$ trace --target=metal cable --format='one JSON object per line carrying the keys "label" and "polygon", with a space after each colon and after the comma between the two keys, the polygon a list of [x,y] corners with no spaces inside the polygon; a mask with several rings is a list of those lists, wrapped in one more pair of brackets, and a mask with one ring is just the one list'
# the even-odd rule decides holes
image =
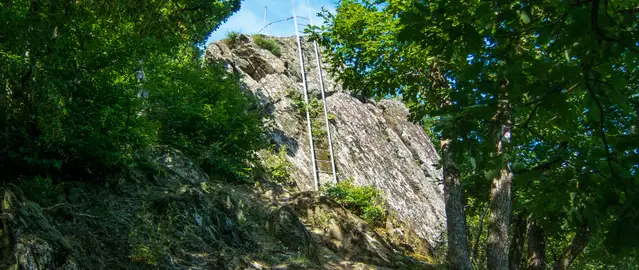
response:
{"label": "metal cable", "polygon": [[295,17],[289,17],[287,18],[282,20],[271,22],[267,24],[261,29],[257,32],[258,34],[268,27],[269,26],[273,24],[274,24],[287,21],[294,18]]}

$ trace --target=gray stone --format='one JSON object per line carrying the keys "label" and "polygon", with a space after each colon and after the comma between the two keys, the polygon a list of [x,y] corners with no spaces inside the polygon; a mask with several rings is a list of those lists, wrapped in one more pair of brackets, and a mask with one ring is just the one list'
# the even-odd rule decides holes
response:
{"label": "gray stone", "polygon": [[181,151],[168,147],[160,147],[155,149],[153,154],[154,162],[167,171],[169,180],[173,180],[191,184],[197,184],[208,181],[208,177],[195,163],[195,162],[186,156]]}
{"label": "gray stone", "polygon": [[17,269],[34,270],[42,270],[51,268],[53,257],[53,250],[49,244],[43,239],[31,236],[19,238],[16,247],[15,253],[18,266]]}
{"label": "gray stone", "polygon": [[270,215],[267,225],[270,233],[277,238],[287,247],[293,251],[304,255],[312,259],[316,258],[317,254],[317,248],[310,233],[304,225],[299,219],[296,214],[295,211],[288,206],[282,206]]}
{"label": "gray stone", "polygon": [[341,255],[344,259],[371,263],[382,266],[390,266],[394,264],[394,257],[395,253],[390,245],[382,237],[359,218],[343,208],[335,202],[325,197],[317,196],[311,192],[301,192],[292,197],[290,201],[290,205],[296,212],[307,224],[313,228],[312,232],[318,243],[321,243],[334,253]]}
{"label": "gray stone", "polygon": [[[75,269],[75,262],[68,257],[71,247],[69,243],[55,227],[50,224],[48,220],[44,215],[40,206],[33,202],[29,201],[20,201],[17,196],[8,190],[4,190],[3,204],[1,216],[3,228],[0,234],[4,241],[4,255],[11,256],[11,258],[3,258],[10,260],[16,269],[34,270],[55,269]],[[62,256],[66,258],[64,266],[55,265]]]}

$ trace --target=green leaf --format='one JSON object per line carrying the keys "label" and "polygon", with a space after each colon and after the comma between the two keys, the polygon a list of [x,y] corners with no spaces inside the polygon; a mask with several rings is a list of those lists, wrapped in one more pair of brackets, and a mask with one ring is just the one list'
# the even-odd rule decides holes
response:
{"label": "green leaf", "polygon": [[615,162],[611,162],[612,166],[615,171],[615,173],[619,176],[627,179],[631,179],[631,175],[628,169]]}
{"label": "green leaf", "polygon": [[590,121],[597,123],[601,122],[601,116],[599,108],[596,104],[592,104],[588,109],[587,115]]}
{"label": "green leaf", "polygon": [[519,15],[522,22],[524,22],[524,24],[529,24],[531,21],[530,17],[527,11],[523,10],[518,10],[517,12]]}
{"label": "green leaf", "polygon": [[473,170],[476,170],[476,161],[474,157],[470,157],[469,160],[470,163]]}
{"label": "green leaf", "polygon": [[525,169],[525,167],[526,167],[524,163],[520,162],[514,162],[512,168],[512,170],[516,172],[517,171]]}
{"label": "green leaf", "polygon": [[485,178],[489,180],[492,180],[499,176],[499,170],[493,169],[495,170],[485,170],[484,173]]}

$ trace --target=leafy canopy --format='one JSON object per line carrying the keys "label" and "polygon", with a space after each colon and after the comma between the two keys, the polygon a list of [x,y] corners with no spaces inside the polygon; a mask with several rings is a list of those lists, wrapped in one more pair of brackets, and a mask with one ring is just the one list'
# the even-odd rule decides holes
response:
{"label": "leafy canopy", "polygon": [[[634,1],[595,0],[591,1],[459,1],[365,1],[339,0],[337,14],[323,13],[327,25],[316,29],[316,37],[325,46],[333,72],[349,90],[366,97],[401,96],[412,111],[414,120],[433,123],[433,133],[443,138],[450,138],[455,160],[461,169],[467,193],[482,205],[486,202],[490,182],[500,165],[506,163],[515,172],[514,211],[532,215],[549,232],[552,243],[563,247],[579,226],[587,226],[602,235],[610,252],[622,252],[637,248],[635,223],[639,217],[637,210],[639,142],[637,130],[639,103],[639,12]],[[496,154],[495,134],[505,124],[511,135],[511,143],[501,156]],[[510,105],[508,122],[495,118],[503,101]],[[471,205],[471,214],[478,214],[479,207]]]}
{"label": "leafy canopy", "polygon": [[239,9],[240,0],[187,1],[42,1],[8,0],[0,4],[0,171],[14,176],[34,174],[84,174],[97,175],[117,171],[130,164],[135,152],[159,144],[168,144],[187,152],[206,167],[231,175],[241,174],[246,160],[260,143],[259,113],[255,111],[253,102],[240,91],[238,80],[219,67],[202,63],[196,48],[204,42],[208,34]]}

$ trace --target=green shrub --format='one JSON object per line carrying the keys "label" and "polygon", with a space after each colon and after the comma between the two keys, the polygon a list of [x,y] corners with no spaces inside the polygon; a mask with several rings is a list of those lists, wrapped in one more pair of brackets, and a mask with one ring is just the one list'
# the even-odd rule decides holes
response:
{"label": "green shrub", "polygon": [[288,183],[290,176],[290,171],[292,164],[287,160],[286,155],[287,157],[286,145],[284,145],[279,148],[279,151],[276,152],[272,150],[269,155],[266,159],[266,168],[269,175],[271,179],[281,183]]}
{"label": "green shrub", "polygon": [[153,72],[154,80],[155,94],[150,96],[152,106],[148,111],[148,117],[160,123],[159,138],[162,143],[182,151],[192,158],[209,174],[221,176],[230,181],[243,181],[252,179],[252,170],[250,165],[257,161],[255,151],[266,147],[261,111],[254,98],[242,93],[238,82],[239,78],[225,73],[221,65],[212,65],[201,67],[198,58],[189,58],[180,61],[175,61],[171,67]]}
{"label": "green shrub", "polygon": [[338,202],[345,208],[361,218],[371,226],[378,226],[383,225],[387,217],[386,208],[380,192],[376,187],[370,186],[355,186],[352,179],[329,185],[322,188],[322,193],[328,197]]}
{"label": "green shrub", "polygon": [[290,89],[286,90],[286,96],[292,100],[292,105],[293,107],[297,112],[298,117],[303,118],[305,117],[305,110],[306,106],[301,93],[295,89]]}
{"label": "green shrub", "polygon": [[231,31],[226,34],[226,38],[222,41],[225,43],[230,47],[234,47],[234,46],[238,45],[240,35],[242,34],[236,31]]}
{"label": "green shrub", "polygon": [[63,200],[65,199],[59,197],[64,196],[62,185],[54,183],[52,179],[47,177],[42,177],[36,176],[36,177],[24,179],[20,184],[26,198],[39,204],[46,205],[51,205]]}
{"label": "green shrub", "polygon": [[279,57],[281,56],[281,48],[274,40],[270,39],[269,40],[266,36],[259,34],[253,36],[253,40],[255,44],[261,48],[268,50],[276,56]]}

